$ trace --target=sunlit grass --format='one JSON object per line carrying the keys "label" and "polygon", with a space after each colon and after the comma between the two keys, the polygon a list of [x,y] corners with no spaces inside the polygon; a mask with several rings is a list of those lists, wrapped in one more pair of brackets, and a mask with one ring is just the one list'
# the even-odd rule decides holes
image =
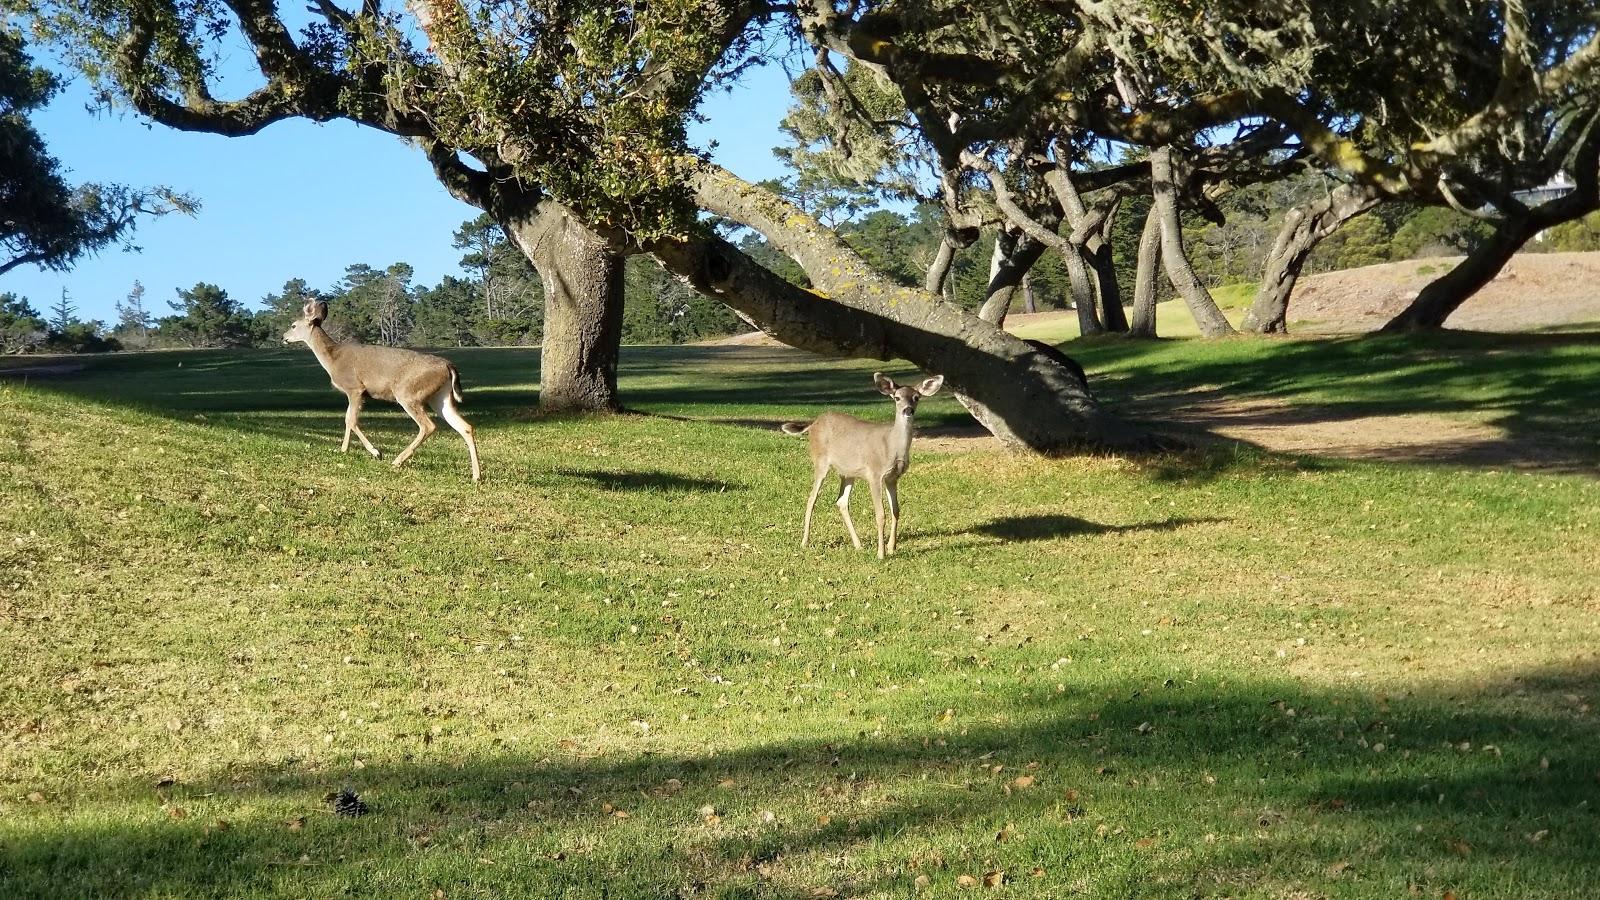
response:
{"label": "sunlit grass", "polygon": [[[1174,299],[1157,304],[1157,334],[1163,337],[1178,338],[1198,337],[1199,332],[1192,315],[1182,299]],[[1074,314],[1066,313],[1052,320],[1015,325],[1008,329],[1022,337],[1056,343],[1080,337],[1077,320]],[[1254,283],[1239,283],[1211,288],[1210,292],[1218,307],[1235,327],[1239,326],[1259,286]],[[1126,311],[1131,315],[1131,308]]]}
{"label": "sunlit grass", "polygon": [[[990,878],[995,896],[1582,897],[1600,880],[1598,687],[1600,490],[1590,478],[1296,460],[1233,449],[1138,460],[919,452],[903,484],[902,554],[884,563],[850,548],[833,510],[819,507],[819,542],[797,547],[808,466],[803,442],[759,426],[839,407],[887,419],[865,363],[827,362],[779,350],[629,348],[623,388],[638,415],[552,420],[534,417],[535,352],[459,352],[487,481],[470,485],[462,443],[442,430],[404,470],[336,449],[342,403],[307,353],[153,354],[95,361],[89,372],[0,388],[0,898],[50,896],[955,897]],[[1217,384],[1297,403],[1362,403],[1505,418],[1516,429],[1594,433],[1592,344],[1461,338],[1425,345],[1399,341],[1073,343],[1107,398]],[[413,431],[400,413],[373,403],[367,433],[391,454]],[[323,797],[344,786],[359,791],[371,814],[340,819]],[[918,414],[926,425],[963,419],[953,399],[935,397]],[[871,532],[871,508],[857,496],[856,525]]]}

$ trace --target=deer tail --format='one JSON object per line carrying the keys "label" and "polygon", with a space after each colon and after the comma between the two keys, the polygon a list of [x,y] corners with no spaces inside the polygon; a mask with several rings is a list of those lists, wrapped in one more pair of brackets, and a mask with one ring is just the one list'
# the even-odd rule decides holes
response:
{"label": "deer tail", "polygon": [[464,396],[461,389],[459,372],[454,365],[449,365],[450,383],[450,387],[452,399],[458,404],[464,402]]}
{"label": "deer tail", "polygon": [[810,423],[789,422],[781,424],[781,431],[785,434],[793,436],[798,436],[807,433],[811,427]]}

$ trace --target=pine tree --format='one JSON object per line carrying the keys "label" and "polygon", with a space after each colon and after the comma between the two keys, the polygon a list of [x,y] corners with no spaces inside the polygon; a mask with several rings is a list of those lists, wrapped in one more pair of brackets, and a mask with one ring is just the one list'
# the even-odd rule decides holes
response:
{"label": "pine tree", "polygon": [[67,289],[63,288],[57,303],[51,307],[49,323],[51,330],[57,333],[63,333],[67,331],[78,321],[76,315],[76,306],[71,301]]}
{"label": "pine tree", "polygon": [[126,298],[115,305],[118,318],[117,332],[126,337],[136,338],[141,341],[148,341],[151,318],[143,303],[143,298],[146,290],[140,281],[136,280]]}

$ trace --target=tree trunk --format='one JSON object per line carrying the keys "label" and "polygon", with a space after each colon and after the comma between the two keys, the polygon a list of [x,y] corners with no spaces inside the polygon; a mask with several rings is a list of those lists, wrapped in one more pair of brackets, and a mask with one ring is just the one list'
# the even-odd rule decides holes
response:
{"label": "tree trunk", "polygon": [[778,196],[714,166],[703,166],[692,182],[701,208],[753,227],[804,268],[816,287],[815,292],[796,288],[755,263],[723,239],[704,235],[654,241],[646,247],[668,270],[762,324],[763,328],[786,343],[819,353],[905,359],[927,371],[943,374],[967,409],[1005,444],[1044,453],[1085,447],[1148,448],[1149,437],[1103,410],[1077,378],[1064,366],[1019,339],[925,291],[899,286],[877,275],[829,230]]}
{"label": "tree trunk", "polygon": [[986,291],[985,301],[979,311],[978,318],[1002,328],[1012,302],[1024,276],[1045,252],[1045,244],[1003,229],[997,234],[995,252],[991,258],[990,278]]}
{"label": "tree trunk", "polygon": [[1111,239],[1111,233],[1118,207],[1114,204],[1105,217],[1098,230],[1085,245],[1090,265],[1095,276],[1105,329],[1111,332],[1126,333],[1129,329],[1129,324],[1121,302],[1120,286],[1118,282]]}
{"label": "tree trunk", "polygon": [[1069,243],[1060,248],[1060,254],[1067,271],[1069,283],[1077,313],[1080,335],[1100,334],[1104,331],[1097,313],[1096,294],[1082,250],[1079,245]]}
{"label": "tree trunk", "polygon": [[1129,336],[1153,338],[1157,336],[1156,316],[1157,268],[1161,254],[1160,215],[1153,206],[1147,214],[1138,248],[1133,315],[1129,330]]}
{"label": "tree trunk", "polygon": [[1260,289],[1242,324],[1242,330],[1263,333],[1285,333],[1287,310],[1292,292],[1305,263],[1317,245],[1345,223],[1377,205],[1378,197],[1368,188],[1347,184],[1311,202],[1289,211],[1278,233],[1265,265]]}
{"label": "tree trunk", "polygon": [[[1044,173],[1044,180],[1053,192],[1070,228],[1070,234],[1065,243],[1057,247],[1065,259],[1074,295],[1077,299],[1081,334],[1099,333],[1106,330],[1127,331],[1127,323],[1120,307],[1120,294],[1109,244],[1109,231],[1121,198],[1116,194],[1107,205],[1087,208],[1067,169],[1059,167]],[[1097,312],[1102,307],[1105,312],[1104,325]],[[1081,298],[1085,296],[1089,298],[1087,313]],[[1069,251],[1076,259],[1068,258]]]}
{"label": "tree trunk", "polygon": [[947,235],[942,239],[935,257],[927,271],[925,282],[925,290],[934,294],[943,294],[949,271],[952,265],[957,247],[953,240]]}
{"label": "tree trunk", "polygon": [[1530,239],[1545,229],[1580,218],[1600,208],[1600,187],[1595,158],[1600,152],[1600,131],[1586,141],[1578,156],[1584,163],[1571,169],[1577,173],[1578,186],[1573,192],[1502,220],[1490,238],[1449,272],[1425,286],[1412,303],[1383,327],[1384,332],[1418,331],[1439,329],[1457,308],[1496,276],[1513,255]]}
{"label": "tree trunk", "polygon": [[545,413],[615,411],[622,407],[616,382],[623,318],[623,255],[615,251],[606,240],[582,224],[566,208],[546,201],[531,215],[510,217],[501,224],[538,271],[545,290],[545,313],[541,355],[540,410]]}
{"label": "tree trunk", "polygon": [[1168,146],[1150,151],[1154,206],[1160,226],[1161,260],[1169,280],[1188,306],[1202,336],[1215,337],[1236,333],[1194,272],[1184,249],[1179,211],[1177,168],[1172,147]]}
{"label": "tree trunk", "polygon": [[1036,300],[1031,280],[1031,273],[1024,273],[1021,286],[1024,298],[1024,312],[1028,314],[1032,314],[1037,312]]}

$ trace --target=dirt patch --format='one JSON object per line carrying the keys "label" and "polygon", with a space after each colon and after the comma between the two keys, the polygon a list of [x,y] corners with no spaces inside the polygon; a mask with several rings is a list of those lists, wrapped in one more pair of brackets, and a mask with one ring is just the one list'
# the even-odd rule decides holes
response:
{"label": "dirt patch", "polygon": [[[1509,332],[1535,330],[1600,321],[1600,252],[1528,253],[1515,255],[1498,276],[1461,306],[1446,322],[1447,327],[1484,331]],[[1376,330],[1406,307],[1425,285],[1452,269],[1463,257],[1438,257],[1377,265],[1316,275],[1302,279],[1291,300],[1289,317],[1295,330],[1304,332],[1347,333]]]}
{"label": "dirt patch", "polygon": [[788,346],[762,331],[757,330],[740,334],[697,342],[696,345],[713,346],[759,347],[784,347]]}

